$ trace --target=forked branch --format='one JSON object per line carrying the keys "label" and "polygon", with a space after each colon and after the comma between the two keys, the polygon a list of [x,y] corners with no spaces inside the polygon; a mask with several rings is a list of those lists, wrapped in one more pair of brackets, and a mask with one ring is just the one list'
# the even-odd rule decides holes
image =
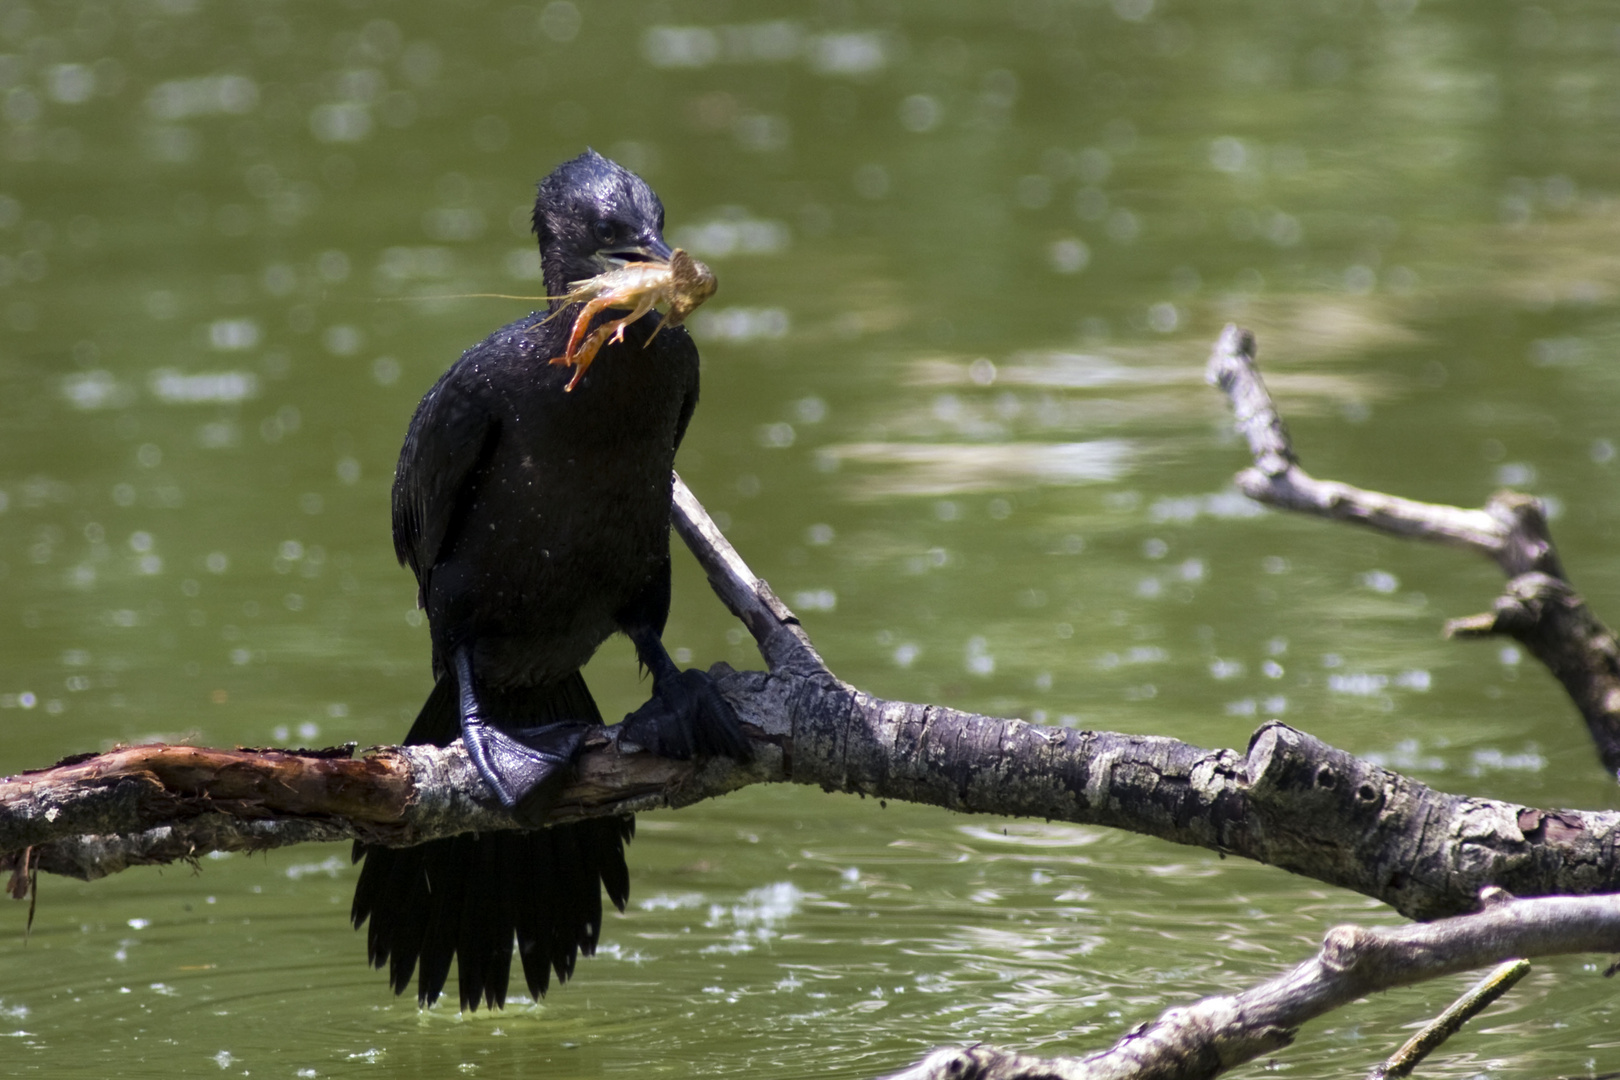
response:
{"label": "forked branch", "polygon": [[1506,635],[1520,642],[1557,677],[1585,720],[1601,761],[1612,775],[1620,771],[1620,648],[1613,633],[1593,614],[1568,580],[1552,540],[1544,506],[1533,497],[1509,491],[1496,493],[1482,510],[1424,503],[1311,476],[1301,467],[1285,425],[1259,373],[1253,334],[1229,325],[1218,340],[1208,362],[1207,379],[1228,394],[1239,432],[1246,438],[1255,464],[1237,474],[1234,482],[1245,494],[1270,506],[1363,525],[1386,533],[1471,549],[1494,560],[1511,580],[1490,613],[1450,621],[1444,629],[1448,636]]}

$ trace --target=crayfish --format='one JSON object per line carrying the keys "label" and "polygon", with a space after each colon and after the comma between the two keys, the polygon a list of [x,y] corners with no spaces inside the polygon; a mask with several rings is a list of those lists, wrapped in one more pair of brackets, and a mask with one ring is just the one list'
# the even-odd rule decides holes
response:
{"label": "crayfish", "polygon": [[[667,312],[647,342],[666,326],[678,326],[717,290],[717,280],[711,269],[679,247],[672,252],[668,262],[636,262],[572,284],[557,313],[576,303],[584,303],[576,316],[564,355],[550,359],[552,365],[571,365],[576,369],[564,391],[574,389],[604,343],[623,341],[625,328],[661,304],[667,304]],[[630,308],[630,314],[606,321],[587,334],[591,321],[604,310]]]}

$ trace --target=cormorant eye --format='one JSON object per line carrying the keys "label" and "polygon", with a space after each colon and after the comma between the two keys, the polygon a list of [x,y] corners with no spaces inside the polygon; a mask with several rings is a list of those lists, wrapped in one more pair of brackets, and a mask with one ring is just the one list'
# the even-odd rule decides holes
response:
{"label": "cormorant eye", "polygon": [[600,243],[605,245],[611,243],[615,236],[615,229],[612,223],[605,220],[598,220],[593,224],[592,228],[595,239]]}

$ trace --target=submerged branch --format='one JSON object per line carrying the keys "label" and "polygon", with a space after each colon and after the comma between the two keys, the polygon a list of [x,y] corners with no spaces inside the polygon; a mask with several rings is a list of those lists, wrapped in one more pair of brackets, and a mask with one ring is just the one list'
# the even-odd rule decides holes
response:
{"label": "submerged branch", "polygon": [[1395,928],[1335,927],[1326,934],[1318,955],[1269,980],[1237,994],[1217,996],[1167,1010],[1156,1020],[1132,1030],[1111,1048],[1080,1058],[1041,1059],[979,1046],[938,1050],[889,1080],[1119,1080],[1129,1077],[1180,1080],[1211,1077],[1292,1043],[1302,1024],[1366,995],[1486,966],[1509,958],[1620,950],[1620,895],[1496,901],[1477,914]]}
{"label": "submerged branch", "polygon": [[1226,327],[1208,361],[1207,379],[1228,395],[1238,429],[1248,442],[1254,465],[1235,476],[1237,487],[1252,498],[1279,508],[1360,524],[1386,533],[1471,549],[1493,559],[1511,580],[1491,613],[1450,621],[1444,630],[1448,636],[1506,635],[1520,642],[1557,677],[1583,716],[1602,762],[1612,775],[1620,771],[1620,644],[1569,583],[1553,542],[1543,505],[1533,497],[1508,491],[1494,494],[1483,510],[1420,502],[1310,476],[1301,466],[1285,426],[1259,374],[1254,335],[1233,325]]}

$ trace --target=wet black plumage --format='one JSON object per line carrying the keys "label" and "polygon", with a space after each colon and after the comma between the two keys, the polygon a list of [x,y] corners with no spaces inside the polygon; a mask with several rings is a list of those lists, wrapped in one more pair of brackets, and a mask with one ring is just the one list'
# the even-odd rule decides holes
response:
{"label": "wet black plumage", "polygon": [[[395,552],[414,571],[429,619],[436,684],[405,741],[446,745],[461,736],[485,780],[520,818],[538,819],[570,776],[583,729],[602,720],[579,669],[614,631],[626,632],[654,680],[654,697],[632,717],[654,746],[747,756],[735,716],[702,673],[678,671],[660,642],[670,603],[669,522],[673,461],[698,397],[698,354],[685,328],[657,328],[656,312],[630,326],[622,343],[606,345],[575,390],[564,393],[572,369],[547,363],[563,353],[575,310],[521,318],[463,354],[421,401],[408,431],[393,486]],[[368,955],[401,993],[419,967],[418,1000],[435,1001],[456,958],[462,1007],[504,1004],[514,937],[531,994],[571,976],[578,953],[593,953],[602,925],[602,889],[621,911],[629,894],[624,852],[634,821],[624,816],[525,832],[461,836],[401,850],[356,844],[355,858],[365,858],[351,914],[357,928],[369,918]],[[626,262],[667,259],[661,203],[642,180],[592,151],[555,169],[540,185],[534,215],[548,295]]]}

